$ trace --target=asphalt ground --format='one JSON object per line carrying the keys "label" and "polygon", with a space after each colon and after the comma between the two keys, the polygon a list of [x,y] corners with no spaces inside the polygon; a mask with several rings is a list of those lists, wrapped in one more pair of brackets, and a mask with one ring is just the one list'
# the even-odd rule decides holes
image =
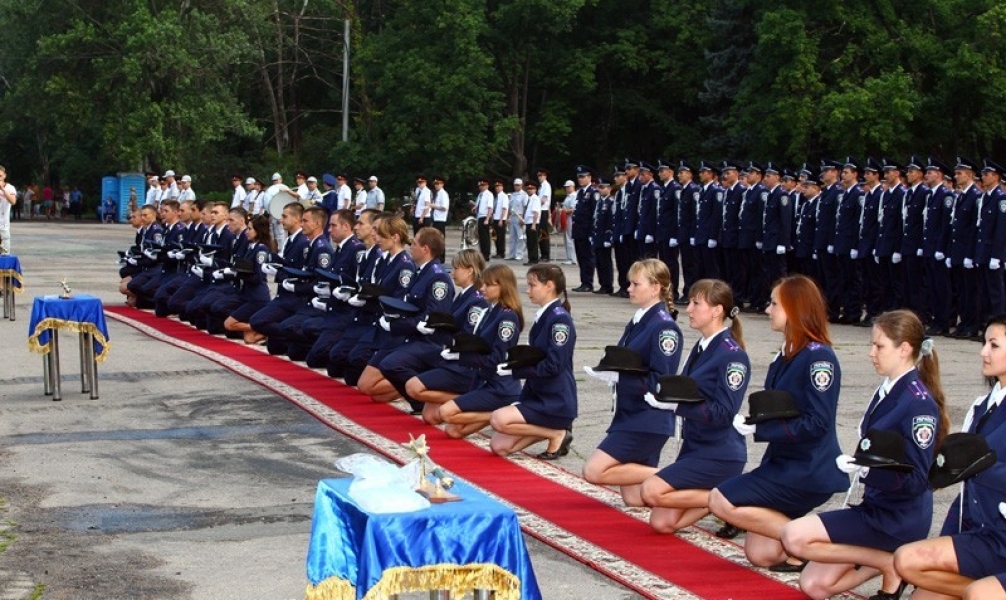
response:
{"label": "asphalt ground", "polygon": [[[28,352],[26,338],[33,296],[58,293],[64,277],[75,292],[97,295],[108,305],[120,304],[115,251],[131,245],[134,232],[126,225],[35,221],[13,223],[13,250],[21,262],[28,291],[17,296],[17,320],[0,322],[0,600],[40,597],[59,599],[172,598],[242,598],[284,600],[304,597],[305,559],[315,487],[319,479],[338,475],[331,464],[337,457],[367,449],[335,432],[285,400],[210,361],[155,340],[109,319],[112,348],[108,360],[99,365],[100,400],[81,394],[75,344],[62,344],[63,401],[57,403],[42,394],[42,358]],[[870,329],[835,325],[832,332],[843,373],[838,425],[843,450],[851,453],[857,441],[856,426],[879,380],[867,356]],[[640,596],[544,544],[527,538],[537,576],[545,598],[629,599]],[[575,365],[596,365],[606,344],[615,343],[635,309],[626,300],[600,295],[570,293],[578,336]],[[979,372],[978,343],[940,338],[935,341],[954,425],[959,428],[968,405],[985,389]],[[558,464],[576,474],[602,438],[611,418],[611,399],[606,386],[577,373],[580,410],[572,452]],[[768,366],[781,341],[762,315],[741,315],[752,368],[751,392],[759,390]],[[937,492],[933,530],[937,530],[952,496],[950,491]],[[763,449],[749,442],[749,469],[758,463]],[[680,318],[687,350],[699,338]],[[570,288],[580,285],[576,266],[564,266]],[[459,247],[459,233],[448,231],[449,254]],[[668,443],[661,464],[672,461],[676,448]],[[838,494],[824,508],[839,508],[845,494]],[[527,267],[510,261],[521,281]],[[551,256],[561,260],[564,250],[556,243]],[[526,317],[537,309],[525,299]],[[877,589],[875,582],[862,588],[870,594]],[[711,518],[702,524],[717,527]]]}

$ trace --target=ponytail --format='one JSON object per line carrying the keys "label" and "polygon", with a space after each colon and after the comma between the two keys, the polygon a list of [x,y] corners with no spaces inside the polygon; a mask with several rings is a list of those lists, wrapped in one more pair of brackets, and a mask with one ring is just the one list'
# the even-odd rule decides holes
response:
{"label": "ponytail", "polygon": [[939,421],[938,436],[934,448],[939,448],[951,428],[950,419],[946,407],[946,401],[941,382],[938,357],[930,339],[926,338],[923,343],[923,348],[929,343],[929,353],[923,351],[920,355],[917,367],[921,380],[931,393],[938,407]]}
{"label": "ponytail", "polygon": [[562,306],[567,312],[571,314],[571,306],[568,299],[568,295],[565,289],[562,292],[561,301],[562,299]]}
{"label": "ponytail", "polygon": [[730,314],[731,323],[730,330],[731,335],[741,348],[747,350],[743,338],[743,329],[741,321],[739,317],[736,313],[739,312],[737,307],[735,305]]}

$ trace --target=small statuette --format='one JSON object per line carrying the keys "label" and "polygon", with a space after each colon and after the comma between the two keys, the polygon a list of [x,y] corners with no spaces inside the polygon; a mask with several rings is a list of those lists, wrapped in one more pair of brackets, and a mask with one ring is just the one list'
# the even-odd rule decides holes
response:
{"label": "small statuette", "polygon": [[61,299],[72,299],[72,290],[68,284],[65,278],[60,281],[60,285],[62,289],[62,293],[60,295]]}
{"label": "small statuette", "polygon": [[419,462],[419,475],[416,487],[416,492],[427,498],[432,503],[441,503],[462,500],[460,496],[447,491],[454,486],[454,479],[442,468],[433,464],[429,459],[429,453],[430,449],[425,440],[425,434],[414,439],[410,433],[410,441],[404,445],[415,454]]}

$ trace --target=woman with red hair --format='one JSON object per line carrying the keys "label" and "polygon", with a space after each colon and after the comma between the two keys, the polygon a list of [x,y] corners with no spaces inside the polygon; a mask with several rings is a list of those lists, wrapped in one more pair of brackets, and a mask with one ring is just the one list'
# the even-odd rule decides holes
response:
{"label": "woman with red hair", "polygon": [[743,435],[753,434],[755,441],[768,443],[760,465],[752,471],[725,481],[710,492],[709,507],[717,517],[748,532],[745,538],[745,553],[751,564],[779,572],[800,571],[806,563],[787,556],[780,540],[783,527],[792,520],[804,516],[849,486],[849,479],[836,465],[835,459],[842,453],[837,438],[835,421],[840,388],[841,372],[829,338],[826,304],[816,284],[804,275],[783,278],[772,291],[770,303],[766,310],[772,330],[783,333],[782,349],[770,365],[764,389],[785,392],[793,399],[787,414],[798,416],[776,417],[750,425],[742,415],[735,416],[734,427]]}

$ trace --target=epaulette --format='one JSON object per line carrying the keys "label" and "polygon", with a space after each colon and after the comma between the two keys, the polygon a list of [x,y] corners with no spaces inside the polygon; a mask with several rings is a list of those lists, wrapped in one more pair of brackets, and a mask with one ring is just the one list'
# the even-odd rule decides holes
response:
{"label": "epaulette", "polygon": [[817,350],[823,347],[823,345],[817,342],[810,342],[807,347],[810,350]]}
{"label": "epaulette", "polygon": [[910,391],[915,398],[920,400],[930,398],[930,391],[925,387],[923,383],[917,379],[914,379],[908,383],[907,386]]}
{"label": "epaulette", "polygon": [[729,337],[725,337],[722,342],[723,347],[732,352],[740,351],[742,349],[738,343],[733,338]]}

